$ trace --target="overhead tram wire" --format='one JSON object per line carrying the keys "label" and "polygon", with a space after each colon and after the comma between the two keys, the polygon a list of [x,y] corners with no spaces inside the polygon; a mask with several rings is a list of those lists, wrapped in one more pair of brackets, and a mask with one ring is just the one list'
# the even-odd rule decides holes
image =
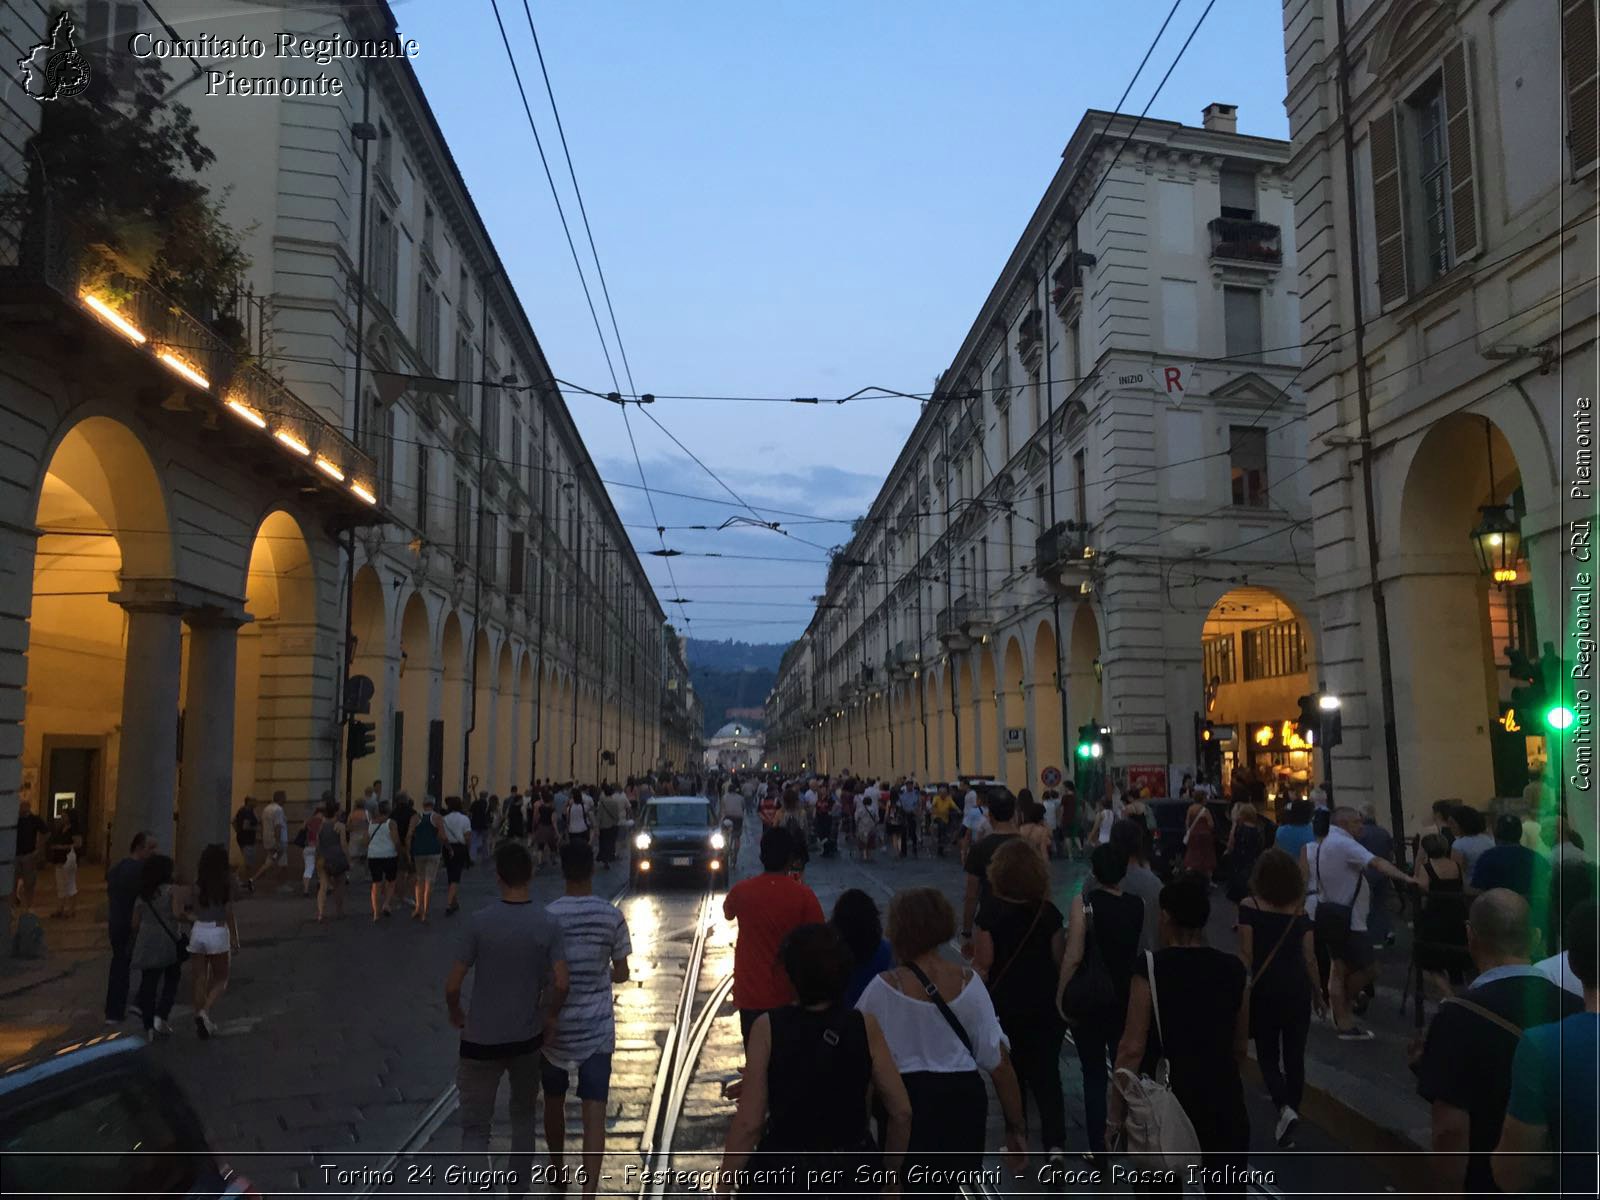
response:
{"label": "overhead tram wire", "polygon": [[[540,137],[496,0],[490,0],[507,58],[510,64],[525,114],[558,214],[574,265],[578,275],[614,388],[614,393],[621,393],[621,387],[598,316],[587,280]],[[677,585],[670,561],[671,554],[666,545],[654,503],[624,406],[623,415],[630,445],[652,518],[658,524],[659,554],[666,564],[669,579],[676,593]],[[686,627],[691,623],[687,611],[680,605],[679,610]],[[595,265],[604,290],[603,272],[596,254]],[[586,230],[588,223],[579,191],[578,198]],[[625,373],[627,365],[619,334],[618,339],[619,356],[624,357]],[[531,31],[533,26],[530,10],[527,15]],[[576,192],[578,188],[575,172],[572,180]],[[589,235],[590,247],[595,248],[591,231]],[[544,72],[547,90],[549,86],[548,72]],[[543,72],[542,50],[538,52]],[[566,144],[563,130],[561,134],[564,150]],[[615,328],[615,314],[611,309],[612,322]],[[554,113],[554,98],[552,90],[550,96]],[[610,299],[607,291],[606,302],[610,310]],[[572,165],[569,153],[567,159],[570,171]],[[629,372],[629,387],[634,386]],[[558,112],[556,116],[559,131],[560,124]],[[538,51],[536,32],[535,43]]]}

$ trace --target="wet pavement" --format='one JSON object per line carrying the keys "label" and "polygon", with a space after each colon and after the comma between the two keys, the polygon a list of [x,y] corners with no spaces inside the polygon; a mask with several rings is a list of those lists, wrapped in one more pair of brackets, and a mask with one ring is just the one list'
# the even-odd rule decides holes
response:
{"label": "wet pavement", "polygon": [[[453,1091],[457,1036],[445,1017],[443,987],[461,921],[436,914],[425,927],[398,915],[377,925],[356,910],[342,920],[320,925],[296,886],[287,894],[258,894],[239,905],[243,942],[230,991],[218,1010],[220,1037],[200,1043],[185,1005],[173,1015],[178,1036],[147,1051],[170,1069],[200,1109],[217,1145],[266,1194],[485,1194],[479,1175],[462,1175]],[[641,1153],[669,1034],[678,1015],[697,925],[703,917],[707,930],[695,982],[694,1013],[719,1000],[685,1086],[669,1152],[656,1165],[696,1171],[717,1167],[732,1105],[721,1092],[742,1061],[737,1018],[724,997],[737,928],[722,918],[719,891],[708,906],[692,880],[677,887],[653,880],[650,889],[620,898],[634,946],[630,980],[616,988],[617,1042],[607,1113],[608,1145],[601,1175],[603,1193],[640,1195]],[[1368,1194],[1390,1186],[1374,1158],[1344,1151],[1404,1148],[1350,1125],[1347,1104],[1320,1111],[1309,1101],[1294,1153],[1278,1152],[1269,1144],[1273,1111],[1258,1085],[1247,1085],[1254,1141],[1251,1165],[1271,1174],[1266,1191]],[[68,1029],[98,1032],[104,963],[90,959],[0,996],[0,1027],[12,1039]],[[885,908],[896,890],[911,885],[938,885],[959,905],[964,876],[953,853],[945,858],[813,859],[806,877],[827,912],[846,888],[862,887]],[[1075,1182],[1042,1187],[1037,1160],[1018,1181],[997,1172],[999,1192],[1126,1191],[1104,1168],[1097,1179],[1077,1154],[1086,1149],[1079,1064],[1069,1043],[1061,1060]],[[1058,860],[1054,867],[1057,903],[1065,910],[1082,879],[1082,864]],[[495,891],[486,865],[469,873],[463,898],[466,911],[489,902]],[[576,1100],[568,1098],[567,1160],[570,1176],[582,1135]],[[1345,1046],[1314,1034],[1312,1076]],[[615,896],[624,880],[621,866],[597,874],[595,893]],[[508,1150],[506,1099],[502,1094],[492,1146],[500,1156]],[[535,899],[549,900],[561,891],[553,869],[535,878]],[[1212,940],[1229,945],[1231,918],[1220,901]],[[92,954],[97,930],[80,920],[70,937]],[[746,843],[735,879],[757,868],[755,846]],[[991,1098],[989,1145],[1001,1145],[999,1109]],[[662,1189],[667,1195],[697,1192],[692,1182]],[[543,1124],[537,1140],[544,1161]]]}

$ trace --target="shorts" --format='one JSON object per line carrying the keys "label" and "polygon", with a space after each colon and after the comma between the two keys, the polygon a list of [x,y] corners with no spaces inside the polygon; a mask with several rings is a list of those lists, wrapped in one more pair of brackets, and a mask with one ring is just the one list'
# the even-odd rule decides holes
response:
{"label": "shorts", "polygon": [[22,883],[30,887],[35,886],[37,881],[39,861],[37,852],[21,856],[16,859],[16,870],[18,878]]}
{"label": "shorts", "polygon": [[418,880],[422,882],[431,882],[437,874],[440,859],[440,855],[413,855],[413,869]]}
{"label": "shorts", "polygon": [[368,864],[370,876],[372,883],[393,882],[398,878],[398,856],[368,857]]}
{"label": "shorts", "polygon": [[303,879],[310,880],[314,876],[316,869],[316,855],[315,848],[311,846],[302,848],[303,858]]}
{"label": "shorts", "polygon": [[241,856],[248,870],[254,870],[258,864],[261,856],[261,850],[259,846],[254,843],[240,847]]}
{"label": "shorts", "polygon": [[450,844],[445,849],[444,860],[447,882],[453,884],[459,884],[468,859],[468,852],[465,844]]}
{"label": "shorts", "polygon": [[1364,930],[1352,930],[1344,945],[1330,949],[1332,959],[1344,963],[1347,969],[1353,971],[1360,971],[1372,965],[1376,958],[1369,932]]}
{"label": "shorts", "polygon": [[736,834],[742,833],[743,818],[725,816],[721,819],[730,826],[730,831]]}
{"label": "shorts", "polygon": [[541,825],[536,827],[533,837],[533,845],[538,848],[554,850],[560,848],[555,828],[551,826]]}
{"label": "shorts", "polygon": [[268,858],[270,863],[275,866],[283,864],[287,861],[287,840],[282,840],[273,844],[268,851]]}
{"label": "shorts", "polygon": [[74,897],[78,894],[77,877],[77,860],[75,851],[69,852],[67,860],[64,864],[54,864],[54,873],[57,896],[59,900]]}
{"label": "shorts", "polygon": [[[580,1100],[605,1102],[608,1098],[613,1054],[595,1052],[577,1064],[577,1095]],[[553,1062],[547,1055],[542,1061],[541,1068],[544,1094],[548,1097],[564,1096],[568,1091],[570,1080],[568,1069]]]}
{"label": "shorts", "polygon": [[228,955],[231,950],[231,942],[229,932],[225,925],[214,922],[198,922],[192,927],[188,947],[192,954],[209,956]]}

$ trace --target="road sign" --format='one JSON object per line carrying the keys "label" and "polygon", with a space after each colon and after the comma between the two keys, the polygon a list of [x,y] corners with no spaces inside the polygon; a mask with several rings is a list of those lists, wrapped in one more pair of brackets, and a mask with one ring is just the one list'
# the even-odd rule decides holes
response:
{"label": "road sign", "polygon": [[1025,746],[1025,729],[1021,727],[1007,727],[1005,731],[1005,747],[1007,751],[1022,751]]}
{"label": "road sign", "polygon": [[1047,766],[1041,772],[1041,782],[1045,787],[1052,788],[1059,786],[1062,781],[1062,772],[1054,766]]}

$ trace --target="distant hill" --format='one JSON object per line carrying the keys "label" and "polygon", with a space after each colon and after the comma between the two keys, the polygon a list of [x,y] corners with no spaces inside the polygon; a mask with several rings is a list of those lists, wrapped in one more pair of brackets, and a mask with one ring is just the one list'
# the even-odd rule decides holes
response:
{"label": "distant hill", "polygon": [[777,667],[788,643],[754,644],[730,640],[716,641],[689,639],[687,648],[693,686],[704,707],[704,733],[709,737],[728,720],[727,709],[758,709],[762,707],[775,681]]}
{"label": "distant hill", "polygon": [[713,641],[690,638],[687,645],[688,660],[691,667],[704,667],[708,669],[738,671],[764,668],[775,672],[789,643],[749,643],[732,640]]}

